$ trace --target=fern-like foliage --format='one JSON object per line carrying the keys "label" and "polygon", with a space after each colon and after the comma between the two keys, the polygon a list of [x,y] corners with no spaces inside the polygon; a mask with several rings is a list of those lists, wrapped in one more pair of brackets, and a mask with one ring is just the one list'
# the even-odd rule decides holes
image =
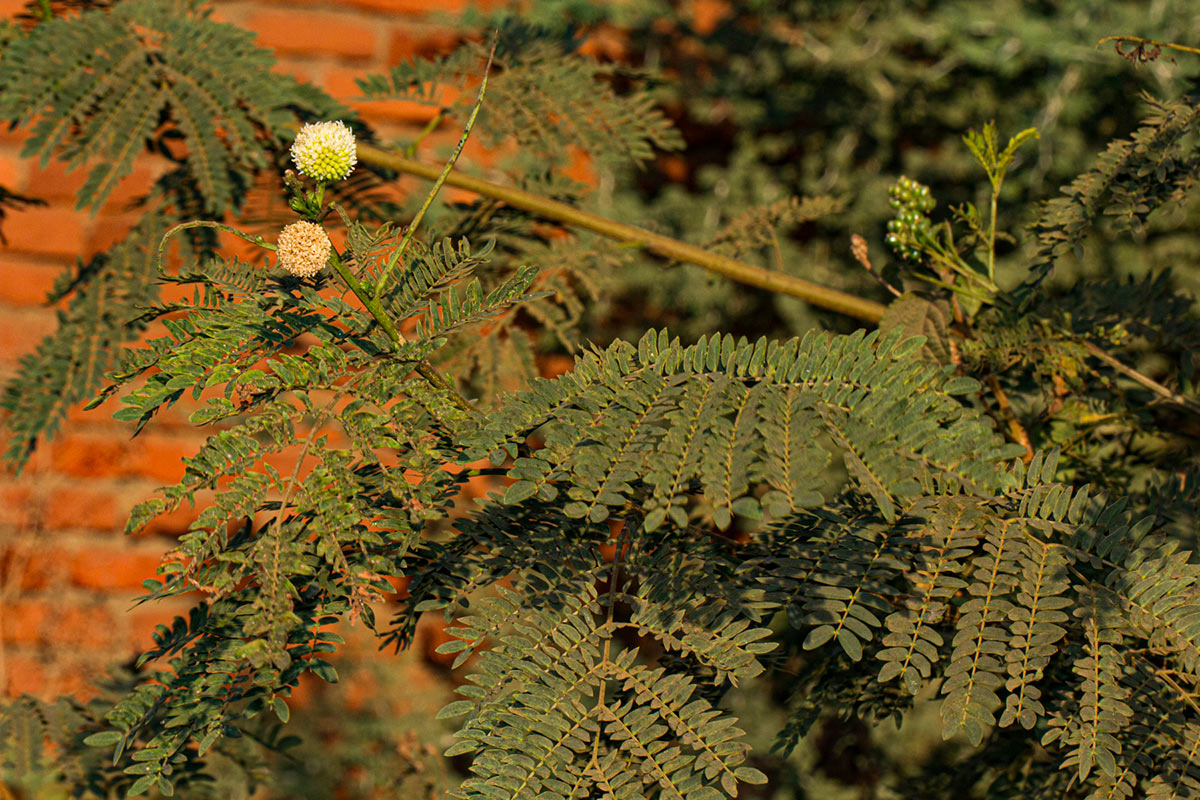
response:
{"label": "fern-like foliage", "polygon": [[8,413],[7,426],[11,434],[4,456],[15,464],[24,464],[40,439],[53,434],[71,407],[90,396],[111,367],[114,351],[128,338],[145,327],[139,311],[157,300],[155,253],[166,226],[161,216],[148,215],[119,245],[80,264],[60,282],[50,300],[71,296],[66,309],[59,312],[59,330],[45,339],[35,351],[22,357],[19,367],[19,377],[5,387],[0,404]]}
{"label": "fern-like foliage", "polygon": [[634,259],[631,251],[610,240],[584,232],[560,230],[521,211],[491,202],[479,202],[470,207],[448,234],[454,237],[487,237],[496,243],[489,259],[475,271],[487,287],[509,280],[528,264],[539,268],[529,288],[530,299],[493,318],[483,329],[487,336],[458,338],[439,354],[439,363],[462,378],[481,402],[495,402],[507,393],[518,390],[540,374],[535,355],[555,346],[571,354],[578,353],[583,343],[581,326],[604,298],[605,290],[613,287]]}
{"label": "fern-like foliage", "polygon": [[[448,705],[442,716],[468,716],[448,754],[475,753],[471,777],[462,785],[462,797],[576,797],[597,787],[621,797],[696,797],[737,796],[739,782],[761,783],[763,775],[745,764],[747,749],[733,718],[711,705],[688,674],[639,662],[638,649],[622,645],[618,636],[624,629],[657,638],[666,649],[687,655],[724,687],[761,672],[756,656],[773,646],[759,641],[770,632],[752,624],[761,619],[751,599],[735,597],[710,605],[691,602],[677,590],[687,582],[719,575],[711,571],[725,559],[698,558],[678,543],[641,552],[621,538],[621,555],[609,563],[598,557],[595,545],[608,538],[608,528],[568,518],[538,502],[512,509],[501,508],[461,527],[455,546],[435,555],[414,581],[410,609],[449,606],[448,587],[461,591],[496,580],[501,570],[513,570],[520,578],[478,603],[448,631],[457,639],[441,647],[462,662],[484,641],[493,643],[474,660],[478,671],[460,692],[468,698]],[[599,580],[607,583],[607,593],[597,593]],[[553,561],[542,558],[547,550],[557,553]],[[630,606],[630,613],[618,613],[618,604]]]}
{"label": "fern-like foliage", "polygon": [[[28,695],[13,699],[0,708],[0,780],[6,792],[18,797],[105,797],[124,796],[141,776],[116,769],[108,752],[94,747],[79,748],[81,740],[93,736],[111,739],[111,733],[105,733],[105,716],[116,700],[123,697],[137,685],[138,675],[122,667],[93,681],[97,694],[85,702],[66,696],[47,702]],[[246,739],[226,739],[214,745],[222,760],[219,767],[198,760],[178,761],[170,783],[164,781],[156,788],[188,797],[221,797],[221,784],[237,774],[250,792],[262,783],[260,746],[264,746],[284,752],[296,739],[282,735],[282,726],[275,720],[252,731],[257,743],[253,745]],[[64,758],[64,753],[73,753],[73,758]]]}
{"label": "fern-like foliage", "polygon": [[777,252],[780,245],[780,236],[799,225],[834,214],[842,209],[842,203],[827,197],[815,197],[803,198],[791,197],[762,206],[747,209],[732,219],[705,244],[707,248],[739,259],[746,253],[768,247],[774,248]]}
{"label": "fern-like foliage", "polygon": [[[647,93],[639,90],[619,95],[606,80],[614,76],[614,69],[550,41],[530,37],[531,31],[510,29],[502,37],[493,62],[496,75],[489,80],[488,93],[492,99],[481,116],[478,129],[486,142],[516,141],[522,151],[562,162],[574,146],[604,165],[644,163],[653,156],[654,148],[677,149],[683,141]],[[404,99],[445,106],[441,94],[447,87],[457,87],[477,72],[488,51],[481,45],[468,45],[436,61],[415,60],[395,66],[388,74],[363,78],[357,82],[365,97],[373,100]],[[464,118],[472,105],[465,97],[448,107]]]}
{"label": "fern-like foliage", "polygon": [[54,19],[7,43],[0,61],[0,116],[33,128],[22,155],[39,157],[44,166],[53,156],[76,168],[91,163],[91,171],[77,198],[78,207],[97,210],[132,167],[133,159],[171,125],[186,137],[188,172],[204,199],[204,211],[216,214],[236,205],[245,190],[245,175],[266,164],[265,151],[270,142],[293,117],[286,107],[301,101],[302,94],[294,82],[269,74],[272,56],[254,45],[252,34],[211,20],[191,2],[129,0],[106,10],[88,10],[73,16]]}
{"label": "fern-like foliage", "polygon": [[[976,746],[1002,728],[1049,729],[1044,741],[1064,748],[1063,765],[1100,792],[1148,778],[1169,762],[1177,774],[1192,775],[1190,753],[1162,743],[1119,762],[1121,738],[1135,729],[1135,712],[1114,716],[1133,694],[1111,632],[1113,624],[1144,642],[1151,662],[1173,664],[1180,677],[1163,680],[1159,666],[1144,690],[1179,692],[1197,678],[1195,571],[1154,529],[1154,519],[1052,482],[1058,468],[1057,452],[1007,473],[996,460],[1009,453],[980,422],[928,400],[938,368],[914,369],[917,339],[896,353],[898,339],[853,338],[782,345],[751,367],[766,345],[731,344],[727,362],[720,341],[684,347],[663,334],[585,355],[567,377],[537,383],[469,438],[471,459],[492,447],[496,462],[515,455],[503,507],[487,513],[415,579],[410,609],[398,617],[391,635],[400,644],[409,640],[417,612],[463,603],[502,576],[532,575],[460,618],[444,651],[466,657],[490,637],[494,646],[479,656],[480,679],[447,713],[470,715],[456,752],[476,752],[476,780],[463,785],[468,798],[531,789],[569,798],[574,787],[602,783],[598,767],[637,733],[605,726],[603,679],[614,650],[594,635],[600,620],[633,624],[679,656],[664,660],[660,678],[685,665],[688,687],[699,673],[721,686],[760,671],[750,654],[711,641],[711,633],[733,632],[733,642],[756,642],[748,626],[776,607],[803,633],[802,652],[834,643],[850,664],[810,674],[809,701],[819,708],[838,701],[859,714],[886,716],[903,711],[926,684],[939,678],[945,736],[962,731]],[[790,378],[816,395],[788,418],[787,429],[808,446],[801,461],[823,464],[829,454],[812,452],[818,429],[842,448],[852,484],[841,496],[819,493],[811,473],[800,473],[798,485],[812,494],[802,503],[763,497],[750,516],[774,519],[736,558],[697,544],[685,503],[696,497],[718,525],[740,497],[727,482],[731,457],[740,476],[789,475],[778,460],[788,442],[759,443],[744,415],[767,400],[729,401],[731,384],[766,393]],[[879,407],[891,421],[910,408],[912,431],[900,426],[887,444],[893,457],[910,451],[908,466],[887,475],[855,445],[862,433],[844,431],[822,395],[853,399],[856,421],[866,425]],[[705,554],[691,586],[707,573],[729,604],[681,606],[680,552]],[[934,449],[905,450],[904,442],[932,443],[945,436],[975,443],[975,458],[948,469]],[[623,529],[613,566],[597,559],[594,546],[614,513]],[[1155,741],[1165,743],[1193,721],[1183,712],[1156,722]],[[1045,692],[1047,676],[1068,669],[1080,680],[1077,690]],[[644,762],[640,772],[672,797],[675,778]],[[673,731],[665,705],[648,712],[645,724]],[[523,456],[517,442],[539,428],[545,446]],[[807,346],[842,357],[807,364]],[[558,522],[529,521],[557,501]],[[1099,597],[1109,621],[1086,608],[1087,597]],[[505,440],[496,434],[504,416],[519,435]],[[797,737],[816,718],[808,714],[788,734]],[[688,487],[687,497],[662,493],[674,484]],[[595,589],[602,577],[613,593],[609,600]],[[892,391],[894,405],[867,400]],[[709,621],[692,629],[686,622],[697,613]],[[636,699],[622,710],[641,721]],[[502,764],[522,763],[516,779]],[[627,595],[628,611],[610,610]]]}
{"label": "fern-like foliage", "polygon": [[[918,338],[901,343],[898,334],[881,341],[877,332],[830,338],[814,335],[783,343],[760,340],[753,343],[716,334],[686,348],[663,331],[646,335],[635,347],[623,343],[583,357],[569,375],[554,381],[536,381],[528,392],[505,402],[505,410],[469,439],[473,455],[516,456],[523,437],[545,425],[545,447],[514,462],[504,502],[515,503],[533,496],[547,502],[559,496],[556,482],[569,481],[563,513],[599,523],[632,498],[644,498],[647,530],[655,530],[669,518],[677,527],[687,525],[686,501],[698,489],[719,529],[728,527],[735,514],[757,519],[765,513],[780,516],[822,502],[819,475],[829,456],[813,446],[818,431],[830,437],[859,489],[876,503],[884,517],[893,520],[898,504],[925,491],[990,491],[1000,487],[994,463],[1012,452],[995,439],[989,425],[964,410],[951,396],[974,389],[971,379],[951,378],[934,366],[916,366],[906,357],[923,342]],[[770,488],[761,498],[750,491],[755,484]]]}
{"label": "fern-like foliage", "polygon": [[1129,139],[1112,141],[1093,167],[1064,188],[1065,197],[1056,198],[1046,203],[1041,216],[1034,226],[1038,247],[1026,288],[1017,295],[1029,299],[1028,288],[1042,281],[1052,270],[1055,261],[1082,246],[1083,241],[1102,219],[1108,218],[1118,230],[1142,231],[1150,214],[1160,207],[1185,200],[1195,186],[1200,168],[1200,153],[1196,149],[1195,128],[1200,111],[1193,98],[1165,101],[1144,94],[1142,98],[1151,112]]}
{"label": "fern-like foliage", "polygon": [[[212,20],[195,2],[131,2],[101,5],[50,20],[7,38],[0,54],[0,117],[31,129],[22,154],[46,162],[55,157],[73,168],[89,165],[91,171],[77,198],[79,207],[97,210],[132,166],[135,156],[149,149],[170,154],[172,144],[181,134],[187,147],[178,167],[160,178],[145,201],[146,215],[121,242],[64,275],[50,301],[69,298],[67,312],[59,314],[59,328],[25,359],[2,397],[12,435],[4,457],[21,467],[40,439],[53,435],[71,407],[91,397],[115,362],[118,348],[144,330],[143,310],[158,300],[156,257],[159,238],[172,223],[195,216],[219,216],[240,206],[255,171],[272,162],[297,108],[320,114],[336,113],[338,106],[316,90],[269,71],[273,56],[254,45],[251,34]],[[185,264],[212,254],[215,238],[200,236],[186,240],[180,255]]]}
{"label": "fern-like foliage", "polygon": [[[883,664],[876,677],[852,666],[837,680],[822,671],[808,677],[809,703],[819,706],[847,693],[856,713],[885,717],[895,712],[898,700],[872,684],[900,679],[908,693],[918,693],[931,677],[941,677],[941,712],[947,737],[961,729],[972,743],[998,742],[996,731],[1013,725],[1046,731],[1041,743],[1062,748],[1061,766],[1098,797],[1127,797],[1135,786],[1170,772],[1177,787],[1194,780],[1200,769],[1188,731],[1195,722],[1190,697],[1197,680],[1195,566],[1155,529],[1155,518],[1130,511],[1124,500],[1111,504],[1046,480],[1057,468],[1056,453],[1014,473],[1022,484],[991,501],[958,497],[925,499],[909,507],[905,525],[872,527],[871,519],[841,518],[834,527],[790,522],[761,541],[766,552],[743,570],[767,584],[766,596],[787,604],[791,621],[806,632],[805,650],[833,639],[853,665],[870,653]],[[787,747],[815,719],[800,708],[796,729],[788,729]],[[1056,785],[1052,770],[1039,776],[1045,788]]]}

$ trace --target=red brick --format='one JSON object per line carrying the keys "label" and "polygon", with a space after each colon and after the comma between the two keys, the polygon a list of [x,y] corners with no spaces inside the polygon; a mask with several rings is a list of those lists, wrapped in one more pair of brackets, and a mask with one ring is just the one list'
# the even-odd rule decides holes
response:
{"label": "red brick", "polygon": [[7,653],[2,663],[4,669],[0,681],[6,696],[17,696],[23,694],[38,695],[44,691],[46,680],[46,674],[44,665],[41,660],[31,656]]}
{"label": "red brick", "polygon": [[444,618],[441,614],[426,614],[421,619],[417,631],[417,646],[424,659],[428,663],[449,668],[458,656],[458,653],[449,654],[437,652],[437,648],[446,643],[457,640],[458,637],[452,636],[447,632],[447,627]]}
{"label": "red brick", "polygon": [[169,163],[164,159],[153,156],[142,156],[135,160],[132,172],[120,181],[106,200],[101,210],[111,212],[129,212],[134,201],[140,199],[148,193],[157,177],[165,172]]}
{"label": "red brick", "polygon": [[24,171],[24,163],[19,157],[15,148],[10,150],[6,148],[0,155],[0,184],[17,192],[22,184],[21,177]]}
{"label": "red brick", "polygon": [[455,30],[432,27],[427,28],[407,25],[394,29],[389,38],[387,61],[390,66],[420,58],[430,58],[452,51],[460,40],[460,36]]}
{"label": "red brick", "polygon": [[63,554],[60,550],[34,549],[30,547],[12,546],[0,550],[0,582],[10,582],[19,589],[26,590],[43,589],[58,581],[65,573],[66,567]]}
{"label": "red brick", "polygon": [[504,6],[508,0],[438,0],[434,3],[429,0],[342,0],[343,4],[369,10],[425,16],[433,12],[445,14],[459,14],[468,7],[473,7],[486,10]]}
{"label": "red brick", "polygon": [[[494,145],[485,145],[480,137],[472,135],[466,142],[459,163],[465,165],[475,165],[485,167],[491,167],[503,160],[516,154],[518,149],[514,142],[509,141]],[[417,157],[422,160],[439,163],[451,153],[461,137],[461,129],[455,124],[434,132],[423,142]]]}
{"label": "red brick", "polygon": [[53,312],[48,309],[29,309],[0,314],[0,367],[12,368],[19,362],[20,357],[33,350],[44,338],[55,330],[57,325]]}
{"label": "red brick", "polygon": [[570,371],[574,367],[575,359],[569,356],[560,354],[543,355],[537,359],[537,363],[540,375],[545,378],[554,378]]}
{"label": "red brick", "polygon": [[57,277],[63,270],[63,265],[34,260],[23,259],[0,253],[0,301],[14,305],[40,305],[44,302]]}
{"label": "red brick", "polygon": [[143,581],[154,576],[161,558],[160,554],[125,550],[108,550],[92,548],[84,552],[72,554],[70,564],[70,576],[73,583],[84,588],[107,590],[132,590],[141,589]]}
{"label": "red brick", "polygon": [[142,216],[136,213],[125,214],[107,214],[97,217],[87,238],[86,248],[82,254],[86,259],[98,253],[106,251],[124,239],[130,230]]}
{"label": "red brick", "polygon": [[455,187],[444,187],[439,196],[443,201],[449,204],[468,204],[473,202],[478,199],[478,195],[468,190]]}
{"label": "red brick", "polygon": [[129,442],[120,437],[78,433],[58,438],[52,442],[52,467],[58,472],[79,477],[93,477],[113,475],[116,467],[123,461],[130,448]]}
{"label": "red brick", "polygon": [[183,458],[195,455],[200,445],[198,440],[150,434],[144,434],[133,440],[134,449],[127,460],[127,469],[129,473],[147,477],[165,483],[175,483],[182,477],[184,470]]}
{"label": "red brick", "polygon": [[157,517],[148,523],[141,533],[144,535],[176,538],[186,533],[192,523],[199,514],[200,510],[185,504],[171,512]]}
{"label": "red brick", "polygon": [[5,607],[4,640],[17,644],[51,644],[68,645],[74,650],[82,649],[103,651],[111,648],[113,643],[114,620],[111,614],[102,606],[32,600],[22,600]]}
{"label": "red brick", "polygon": [[23,528],[29,526],[34,516],[35,504],[34,491],[28,486],[5,483],[0,485],[0,525],[6,525],[18,528]]}
{"label": "red brick", "polygon": [[[197,285],[175,284],[165,284],[161,286],[159,294],[159,302],[164,305],[181,302],[190,304],[197,289]],[[227,255],[231,254],[228,251],[222,250]]]}
{"label": "red brick", "polygon": [[279,59],[272,71],[281,74],[289,75],[299,80],[305,82],[316,82],[311,63],[307,59],[283,57]]}
{"label": "red brick", "polygon": [[82,406],[76,406],[68,410],[67,419],[69,423],[82,423],[87,424],[102,423],[111,420],[115,412],[124,407],[119,395],[113,395],[96,407],[86,411]]}
{"label": "red brick", "polygon": [[466,0],[438,0],[437,4],[426,0],[344,0],[342,4],[372,11],[418,15],[426,15],[435,10],[444,13],[452,13],[461,12],[467,5]]}
{"label": "red brick", "polygon": [[28,127],[11,129],[7,126],[0,126],[0,143],[16,146],[18,150],[27,142],[31,135]]}
{"label": "red brick", "polygon": [[32,601],[18,601],[4,604],[2,626],[3,641],[10,644],[33,645],[41,642],[47,622],[52,616],[48,605],[42,602]]}
{"label": "red brick", "polygon": [[51,462],[54,471],[79,477],[144,477],[166,483],[173,483],[181,477],[184,469],[181,458],[194,455],[200,444],[199,438],[180,438],[147,433],[130,440],[123,431],[114,434],[84,433],[72,433],[53,440]]}
{"label": "red brick", "polygon": [[26,162],[27,168],[25,179],[20,187],[20,192],[49,201],[58,201],[73,204],[77,193],[87,179],[88,171],[82,168],[68,169],[66,163],[54,159],[44,167],[40,167],[40,160],[31,159]]}
{"label": "red brick", "polygon": [[[415,125],[423,125],[435,117],[438,111],[438,106],[406,100],[363,101],[353,99],[361,96],[361,91],[353,81],[364,75],[359,70],[332,68],[327,73],[321,85],[335,98],[345,103],[368,119],[375,120],[385,120]],[[446,97],[456,96],[451,92],[442,96]]]}
{"label": "red brick", "polygon": [[412,580],[411,576],[385,576],[386,580],[391,584],[393,591],[392,595],[389,599],[396,601],[401,601],[407,599],[410,595],[409,589]]}
{"label": "red brick", "polygon": [[42,526],[48,530],[56,530],[78,528],[100,531],[105,530],[120,530],[123,526],[123,519],[111,491],[72,487],[66,487],[53,490],[51,500],[47,504]]}
{"label": "red brick", "polygon": [[381,688],[375,673],[370,668],[360,667],[349,672],[345,685],[345,702],[348,709],[352,711],[360,710],[380,696]]}
{"label": "red brick", "polygon": [[[268,464],[284,476],[290,476],[296,468],[300,453],[297,447],[286,451],[268,454],[255,464],[254,469],[261,470],[261,463]],[[298,474],[300,478],[305,478],[317,462],[312,456],[306,456],[304,464]],[[301,437],[308,435],[304,432],[298,431],[296,436]]]}
{"label": "red brick", "polygon": [[105,664],[92,659],[83,661],[75,658],[66,663],[56,662],[48,671],[48,678],[45,690],[52,697],[69,695],[81,703],[88,703],[98,692],[92,681],[101,674]]}
{"label": "red brick", "polygon": [[127,614],[125,618],[128,624],[126,643],[128,647],[141,651],[153,646],[152,635],[157,625],[162,624],[170,628],[176,616],[188,617],[188,611],[191,604],[174,600],[158,603],[150,603],[136,607]]}
{"label": "red brick", "polygon": [[377,28],[347,20],[343,15],[291,9],[285,11],[263,10],[252,14],[242,26],[257,33],[259,45],[279,52],[304,54],[309,57],[321,53],[359,59],[370,59],[375,55],[380,37]]}
{"label": "red brick", "polygon": [[55,645],[99,651],[110,651],[115,643],[115,621],[111,613],[101,605],[73,604],[54,611],[57,615],[47,636],[48,642]]}
{"label": "red brick", "polygon": [[85,247],[86,217],[73,211],[69,206],[53,205],[46,207],[37,207],[7,212],[8,216],[4,224],[4,232],[7,242],[0,252],[23,252],[61,256],[72,258],[82,253]]}
{"label": "red brick", "polygon": [[[363,71],[339,67],[333,67],[325,73],[325,79],[319,84],[333,96],[345,102],[362,96],[362,92],[354,80],[365,75]],[[438,86],[437,94],[431,103],[415,103],[422,108],[430,109],[428,116],[436,114],[439,106],[451,106],[462,97],[462,86]],[[385,100],[378,103],[413,103],[413,101],[395,100]],[[372,106],[376,103],[359,102],[359,106]],[[457,144],[461,129],[453,135]]]}

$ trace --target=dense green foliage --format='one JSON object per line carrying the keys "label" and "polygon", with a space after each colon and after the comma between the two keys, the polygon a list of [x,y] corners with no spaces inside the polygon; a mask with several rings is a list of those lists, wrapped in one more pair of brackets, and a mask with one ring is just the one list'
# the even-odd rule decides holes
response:
{"label": "dense green foliage", "polygon": [[[1196,97],[1167,92],[1134,128],[1129,65],[1109,55],[1107,83],[1053,24],[1100,6],[1080,1],[1060,16],[1014,3],[1004,24],[976,25],[958,3],[931,3],[927,16],[858,4],[754,6],[681,45],[636,12],[625,12],[634,48],[678,80],[591,61],[560,26],[585,6],[548,2],[525,21],[504,20],[476,134],[520,146],[506,167],[521,187],[710,243],[711,249],[875,294],[891,303],[875,331],[821,332],[795,299],[741,290],[492,200],[435,208],[414,239],[400,236],[421,198],[399,208],[371,192],[393,174],[366,164],[345,185],[279,180],[300,218],[347,227],[347,243],[314,278],[220,256],[209,227],[177,228],[183,268],[160,273],[160,241],[173,223],[239,209],[255,176],[283,172],[291,122],[347,114],[317,92],[263,71],[266,56],[191,4],[127,2],[6,32],[0,72],[6,119],[35,122],[29,153],[103,163],[80,196],[91,207],[129,160],[113,146],[186,139],[188,155],[147,201],[146,218],[128,239],[64,279],[62,330],[26,361],[6,396],[17,464],[77,400],[118,395],[135,431],[186,395],[196,403],[190,420],[213,431],[180,480],[133,510],[130,532],[185,503],[204,505],[141,601],[200,591],[204,597],[94,703],[17,701],[0,717],[1,769],[27,787],[109,795],[218,795],[263,780],[262,751],[290,751],[288,698],[305,672],[336,682],[340,623],[362,621],[385,645],[411,646],[422,616],[441,611],[452,639],[439,649],[471,674],[441,717],[460,720],[444,754],[470,766],[428,779],[380,762],[407,790],[476,798],[645,798],[800,797],[842,766],[831,756],[803,775],[797,758],[851,725],[918,724],[932,708],[948,745],[845,780],[881,797],[1191,797],[1200,793],[1200,563],[1196,562],[1197,485],[1196,311],[1154,258],[1172,237],[1196,241],[1182,204],[1199,174]],[[363,78],[367,95],[424,99],[427,80],[462,82],[483,71],[487,50],[472,42],[445,59]],[[657,157],[685,158],[699,192],[628,171]],[[602,174],[594,193],[561,178],[568,146],[587,151]],[[1066,193],[1032,210],[1029,236],[1005,233],[1029,191],[1062,180]],[[186,41],[226,41],[220,73],[191,68]],[[536,356],[557,348],[576,353],[572,369],[554,379],[535,378]],[[727,154],[665,155],[728,124]],[[96,55],[47,78],[41,63],[61,44]],[[110,87],[131,92],[157,90],[154,129]],[[487,475],[500,487],[469,511],[458,503],[462,484]],[[226,136],[191,126],[200,97],[210,97]],[[193,288],[190,299],[159,306],[152,278]],[[154,323],[164,332],[117,354],[116,345]],[[391,735],[377,717],[340,736]],[[1133,133],[1100,149],[1104,120]],[[1032,97],[1044,81],[1060,87],[1056,106]],[[296,458],[288,474],[263,459],[283,452]],[[279,767],[285,788],[312,767]],[[395,602],[392,579],[409,578],[407,598]],[[243,73],[270,84],[242,95]],[[1155,9],[1165,27],[1192,16]],[[827,242],[852,253],[840,269]],[[1094,24],[1133,24],[1123,11]],[[153,57],[136,46],[155,30]]]}

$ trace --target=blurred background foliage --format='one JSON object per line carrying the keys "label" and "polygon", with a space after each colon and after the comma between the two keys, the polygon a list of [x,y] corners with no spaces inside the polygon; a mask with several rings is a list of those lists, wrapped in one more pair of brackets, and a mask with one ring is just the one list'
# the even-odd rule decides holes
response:
{"label": "blurred background foliage", "polygon": [[[594,188],[554,186],[586,209],[716,250],[733,241],[737,258],[885,302],[891,299],[850,254],[850,235],[865,237],[873,263],[898,284],[904,280],[889,263],[885,224],[892,217],[887,190],[904,174],[930,186],[939,219],[965,201],[985,208],[990,186],[961,137],[993,119],[1003,139],[1032,126],[1041,136],[1022,149],[1004,184],[999,207],[1000,227],[1014,236],[998,247],[997,282],[1007,290],[1024,280],[1035,242],[1025,231],[1060,188],[1092,166],[1111,140],[1129,136],[1150,112],[1147,97],[1178,100],[1194,89],[1200,61],[1183,56],[1136,64],[1098,40],[1117,33],[1178,42],[1182,32],[1200,30],[1200,7],[1181,1],[966,2],[714,1],[588,2],[581,0],[538,0],[502,14],[467,13],[459,23],[469,37],[494,26],[530,26],[609,65],[614,88],[647,87],[683,138],[683,147],[663,150],[639,170],[594,163]],[[748,796],[777,800],[924,797],[949,788],[911,784],[912,777],[961,760],[964,742],[942,742],[933,698],[921,698],[900,727],[835,716],[822,719],[789,757],[765,757],[793,714],[803,714],[805,673],[820,681],[820,665],[799,654],[798,642],[782,648],[774,678],[725,698],[739,717],[757,721],[751,733],[756,765],[771,776],[769,787],[747,787]],[[578,233],[566,251],[590,255],[600,292],[582,314],[580,338],[601,344],[663,325],[687,340],[718,328],[751,337],[795,335],[815,327],[847,332],[859,324],[783,295],[742,286],[712,273]],[[1080,253],[1060,259],[1048,283],[1050,305],[1079,283],[1172,272],[1155,282],[1165,291],[1200,289],[1192,254],[1200,247],[1200,217],[1195,209],[1167,207],[1138,232],[1097,227]],[[792,197],[828,199],[825,215],[787,214]],[[1038,443],[1051,445],[1059,433],[1052,423]],[[512,175],[529,175],[518,158]]]}
{"label": "blurred background foliage", "polygon": [[[646,83],[685,141],[641,170],[615,170],[596,164],[595,188],[576,201],[584,208],[693,243],[718,247],[728,238],[759,243],[729,255],[887,303],[891,299],[851,255],[850,236],[864,236],[874,265],[898,285],[903,282],[885,245],[889,187],[903,174],[925,183],[937,201],[934,219],[951,218],[950,208],[967,202],[986,207],[990,186],[961,137],[993,119],[1002,139],[1033,126],[1041,136],[1021,149],[1005,181],[998,208],[1000,227],[1014,238],[998,244],[997,284],[1008,290],[1025,280],[1035,243],[1027,229],[1061,188],[1092,167],[1111,140],[1128,137],[1151,112],[1150,97],[1176,102],[1195,90],[1200,60],[1167,52],[1148,63],[1130,60],[1099,40],[1118,33],[1195,45],[1185,35],[1200,28],[1200,6],[1179,0],[1026,2],[1022,0],[925,2],[770,0],[596,3],[579,0],[542,0],[522,5],[518,19],[573,42],[614,67],[613,83],[622,86],[622,68]],[[661,325],[687,340],[717,328],[751,337],[795,335],[815,327],[848,332],[858,322],[816,309],[798,300],[740,285],[712,273],[583,237],[582,241],[630,265],[606,275],[606,291],[589,307],[580,331],[584,339],[602,344]],[[965,743],[940,738],[935,700],[921,698],[900,727],[832,716],[821,720],[789,757],[755,761],[771,777],[769,787],[748,787],[751,796],[775,800],[934,797],[965,788],[913,784],[914,776],[960,761]],[[1157,275],[1158,303],[1175,290],[1195,295],[1200,286],[1194,255],[1200,245],[1200,208],[1162,207],[1139,232],[1099,224],[1080,250],[1057,261],[1042,307],[1091,308],[1100,282]],[[799,653],[798,643],[782,648],[775,678],[725,699],[742,719],[755,719],[753,753],[767,753],[792,714],[803,713],[805,676],[821,668]],[[1141,447],[1135,468],[1121,468],[1103,445],[1079,474],[1123,484],[1151,480]],[[838,211],[790,225],[778,209],[793,197],[831,198]],[[1019,413],[1036,406],[1046,360],[1029,375],[1004,379]],[[1037,447],[1075,441],[1086,428],[1055,420],[1031,428]],[[461,23],[471,33],[513,20],[513,14],[468,14]],[[1168,445],[1181,465],[1192,460],[1186,438]],[[758,222],[760,235],[743,235]],[[1153,488],[1141,500],[1155,503]]]}
{"label": "blurred background foliage", "polygon": [[[686,141],[682,152],[660,153],[656,164],[638,172],[612,173],[598,167],[598,188],[584,204],[592,210],[695,243],[710,242],[749,207],[763,207],[796,196],[832,196],[846,204],[841,213],[795,227],[741,258],[820,283],[887,300],[849,252],[850,234],[865,236],[876,265],[886,262],[887,189],[904,173],[931,187],[939,217],[966,200],[983,206],[988,184],[960,137],[994,119],[1003,138],[1033,126],[1041,138],[1020,153],[1001,196],[1000,224],[1019,238],[1002,249],[997,274],[1002,288],[1024,279],[1021,231],[1037,213],[1038,205],[1091,165],[1111,139],[1128,135],[1146,112],[1141,93],[1176,100],[1193,86],[1200,60],[1169,57],[1135,66],[1098,40],[1120,33],[1171,41],[1200,28],[1200,7],[1180,0],[1027,2],[911,2],[775,1],[596,3],[573,0],[537,0],[521,11],[523,21],[588,40],[598,57],[657,75],[655,95]],[[815,311],[795,299],[746,288],[685,265],[668,268],[622,270],[608,306],[597,309],[588,337],[601,342],[663,324],[687,338],[718,327],[751,336],[796,334],[816,325],[841,330],[855,328],[854,321]],[[1070,286],[1079,278],[1139,275],[1171,267],[1197,246],[1197,214],[1177,211],[1163,215],[1140,236],[1096,237],[1081,260],[1059,265],[1053,285]],[[1195,271],[1179,270],[1173,278],[1181,288],[1200,288]],[[471,31],[496,22],[497,16],[470,15],[462,21]]]}

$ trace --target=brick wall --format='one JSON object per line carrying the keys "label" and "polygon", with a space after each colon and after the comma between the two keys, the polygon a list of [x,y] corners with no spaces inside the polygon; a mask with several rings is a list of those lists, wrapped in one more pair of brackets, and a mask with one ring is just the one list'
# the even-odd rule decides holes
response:
{"label": "brick wall", "polygon": [[[58,437],[38,451],[21,476],[0,472],[0,691],[10,695],[25,692],[47,697],[63,692],[88,693],[86,677],[148,645],[152,626],[180,611],[180,606],[131,609],[131,599],[191,518],[186,510],[160,520],[135,538],[122,535],[125,517],[132,505],[182,474],[181,457],[192,453],[204,438],[185,424],[186,410],[168,415],[134,440],[126,425],[111,420],[111,407],[73,413]],[[55,327],[55,310],[41,304],[54,279],[77,257],[103,250],[122,235],[137,217],[121,210],[128,200],[140,194],[164,165],[145,159],[96,217],[74,212],[73,194],[85,177],[81,170],[67,175],[58,163],[42,169],[17,157],[24,137],[19,133],[0,132],[0,184],[46,201],[47,206],[11,213],[3,228],[8,244],[0,248],[0,380],[10,377],[19,359]],[[277,53],[279,69],[323,86],[335,96],[347,101],[357,93],[352,78],[418,55],[429,55],[453,46],[456,36],[428,10],[453,13],[497,0],[259,0],[216,1],[216,17],[257,32],[261,44]],[[433,111],[410,103],[389,102],[355,106],[388,138],[421,128]],[[24,8],[18,0],[0,0],[0,14],[11,16]],[[457,130],[445,130],[447,139],[457,139]]]}

